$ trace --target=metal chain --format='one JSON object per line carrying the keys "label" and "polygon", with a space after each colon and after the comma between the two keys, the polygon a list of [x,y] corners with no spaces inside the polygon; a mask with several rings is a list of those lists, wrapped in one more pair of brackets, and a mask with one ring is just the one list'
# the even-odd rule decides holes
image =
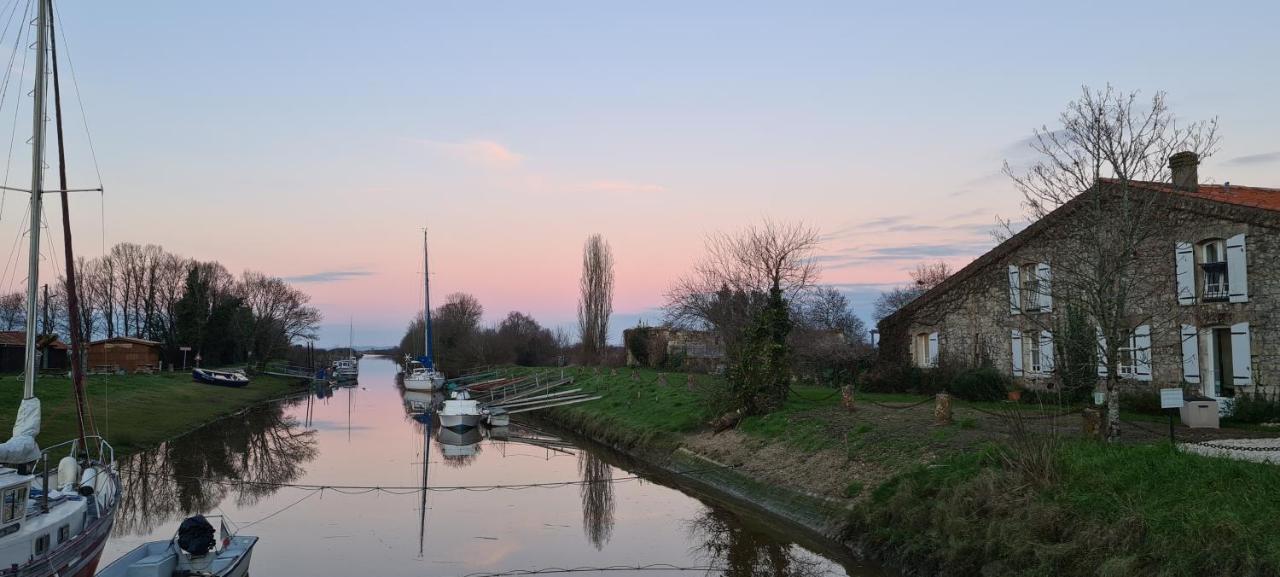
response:
{"label": "metal chain", "polygon": [[[927,398],[919,402],[903,406],[895,406],[877,402],[870,399],[864,399],[870,404],[884,408],[895,410],[903,410],[913,408],[924,404],[933,401],[933,398]],[[856,396],[855,401],[856,403]]]}

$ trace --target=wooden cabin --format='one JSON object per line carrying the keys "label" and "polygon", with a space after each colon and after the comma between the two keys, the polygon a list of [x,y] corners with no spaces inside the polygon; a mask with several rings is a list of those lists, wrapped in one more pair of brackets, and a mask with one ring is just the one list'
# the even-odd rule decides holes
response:
{"label": "wooden cabin", "polygon": [[[25,350],[25,331],[0,331],[0,373],[20,373],[24,370]],[[45,345],[44,354],[40,359],[40,369],[69,369],[69,353],[67,345],[54,336],[50,342],[47,338],[40,342]]]}
{"label": "wooden cabin", "polygon": [[158,371],[161,367],[161,343],[137,338],[125,337],[107,338],[89,343],[88,362],[90,372],[123,372],[128,373]]}

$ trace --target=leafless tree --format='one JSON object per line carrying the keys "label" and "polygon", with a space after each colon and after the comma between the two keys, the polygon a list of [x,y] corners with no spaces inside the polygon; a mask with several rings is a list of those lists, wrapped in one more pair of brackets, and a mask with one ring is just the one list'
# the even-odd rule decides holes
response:
{"label": "leafless tree", "polygon": [[[802,223],[783,224],[767,220],[761,225],[748,227],[736,233],[714,233],[705,239],[706,256],[695,267],[692,273],[679,279],[667,292],[665,308],[666,320],[672,325],[710,328],[722,333],[732,332],[731,315],[726,314],[727,296],[742,295],[748,301],[763,301],[753,296],[765,295],[772,289],[779,289],[790,301],[812,288],[818,277],[818,269],[813,257],[820,237],[816,230]],[[750,312],[755,305],[747,305],[742,312]],[[744,307],[728,307],[735,310]]]}
{"label": "leafless tree", "polygon": [[21,330],[25,324],[25,298],[23,292],[14,292],[6,295],[0,296],[0,327],[7,331],[16,330]]}
{"label": "leafless tree", "polygon": [[241,287],[244,303],[251,313],[250,325],[247,329],[249,340],[248,344],[255,361],[261,363],[271,359],[273,355],[284,350],[295,339],[313,338],[321,317],[320,312],[307,304],[311,298],[279,278],[247,270],[242,276]]}
{"label": "leafless tree", "polygon": [[[1168,293],[1173,279],[1165,279],[1168,255],[1165,235],[1169,229],[1171,195],[1155,193],[1132,183],[1141,182],[1170,182],[1168,160],[1176,152],[1190,151],[1205,159],[1215,151],[1218,142],[1216,120],[1178,125],[1162,91],[1145,100],[1136,93],[1122,93],[1109,86],[1101,90],[1083,89],[1080,98],[1070,103],[1060,117],[1061,127],[1053,130],[1043,126],[1035,131],[1031,146],[1041,159],[1025,173],[1016,172],[1007,162],[1004,169],[1023,196],[1026,215],[1032,223],[1061,208],[1072,212],[1069,223],[1044,227],[1043,260],[1052,266],[1052,291],[1047,283],[1038,283],[1032,290],[1052,297],[1054,302],[1076,307],[1094,320],[1101,336],[1100,364],[1107,366],[1107,438],[1114,441],[1120,433],[1118,366],[1122,344],[1128,343],[1137,326],[1170,323],[1177,303]],[[1051,328],[1055,315],[1027,315],[1032,320]]]}
{"label": "leafless tree", "polygon": [[595,234],[588,238],[584,246],[582,275],[580,281],[580,297],[578,305],[578,321],[579,333],[582,343],[583,362],[589,364],[598,364],[607,346],[609,322],[612,311],[613,288],[614,282],[613,259],[611,248],[601,235]]}

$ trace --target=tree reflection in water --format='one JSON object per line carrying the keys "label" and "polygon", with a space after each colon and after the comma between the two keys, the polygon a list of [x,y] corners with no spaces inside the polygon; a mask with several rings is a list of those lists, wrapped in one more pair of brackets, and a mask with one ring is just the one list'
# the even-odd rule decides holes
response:
{"label": "tree reflection in water", "polygon": [[694,555],[700,555],[707,564],[725,568],[724,575],[736,577],[810,577],[829,573],[820,559],[807,554],[788,543],[782,542],[746,527],[732,512],[709,508],[696,519],[689,521],[689,534],[692,540],[701,543],[693,548]]}
{"label": "tree reflection in water", "polygon": [[172,522],[191,514],[208,512],[233,493],[237,506],[249,506],[278,491],[278,487],[254,484],[232,486],[202,479],[242,480],[257,483],[277,484],[293,482],[304,473],[303,465],[317,456],[315,431],[304,429],[296,419],[284,415],[288,403],[273,403],[250,409],[217,421],[153,449],[127,457],[121,467],[123,494],[114,531],[114,535],[145,535],[159,525]]}
{"label": "tree reflection in water", "polygon": [[583,529],[589,541],[599,550],[610,540],[614,525],[614,511],[615,507],[611,467],[604,460],[587,450],[578,451],[578,469],[583,482],[580,488],[583,517]]}

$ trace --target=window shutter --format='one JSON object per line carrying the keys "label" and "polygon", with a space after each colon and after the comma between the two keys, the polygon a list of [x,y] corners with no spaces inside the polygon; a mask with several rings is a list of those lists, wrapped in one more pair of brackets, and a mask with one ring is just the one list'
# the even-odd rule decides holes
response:
{"label": "window shutter", "polygon": [[1097,371],[1099,378],[1105,378],[1108,374],[1106,339],[1100,327],[1096,327],[1097,341],[1098,342],[1097,361],[1098,364]]}
{"label": "window shutter", "polygon": [[1135,370],[1133,378],[1140,381],[1152,381],[1151,352],[1151,330],[1149,325],[1140,325],[1134,329],[1134,343],[1135,349],[1134,353],[1135,365]]}
{"label": "window shutter", "polygon": [[1021,331],[1014,329],[1011,333],[1012,351],[1012,368],[1014,377],[1023,377],[1023,357],[1022,336]]}
{"label": "window shutter", "polygon": [[933,332],[929,334],[928,341],[928,366],[933,367],[937,367],[939,358],[939,332]]}
{"label": "window shutter", "polygon": [[1196,384],[1201,383],[1199,356],[1198,332],[1196,326],[1183,324],[1181,328],[1182,355],[1183,365],[1183,378],[1187,383]]}
{"label": "window shutter", "polygon": [[1190,305],[1195,303],[1194,249],[1192,244],[1187,242],[1177,242],[1175,246],[1175,257],[1177,292],[1178,301],[1180,305]]}
{"label": "window shutter", "polygon": [[1235,303],[1248,301],[1247,272],[1247,263],[1244,233],[1230,237],[1226,242],[1226,252],[1229,292],[1229,301]]}
{"label": "window shutter", "polygon": [[1054,360],[1053,337],[1051,331],[1040,331],[1040,351],[1042,371],[1043,374],[1051,374],[1054,370]]}
{"label": "window shutter", "polygon": [[1041,312],[1050,312],[1052,308],[1051,281],[1051,272],[1050,265],[1046,263],[1039,263],[1037,266],[1037,275],[1039,282],[1039,291],[1038,298],[1039,308]]}
{"label": "window shutter", "polygon": [[1019,268],[1015,265],[1008,265],[1009,287],[1010,314],[1016,315],[1021,313],[1020,285],[1019,280]]}
{"label": "window shutter", "polygon": [[1233,383],[1237,386],[1249,386],[1253,384],[1252,376],[1249,323],[1232,324],[1231,331],[1231,340],[1233,375]]}

